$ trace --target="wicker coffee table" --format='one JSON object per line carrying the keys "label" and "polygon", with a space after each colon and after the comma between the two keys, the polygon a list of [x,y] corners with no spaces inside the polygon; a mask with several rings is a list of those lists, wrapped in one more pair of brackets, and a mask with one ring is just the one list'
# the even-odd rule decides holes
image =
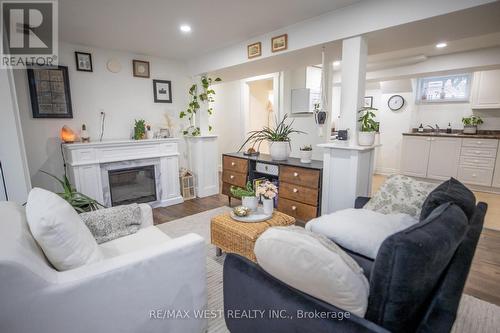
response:
{"label": "wicker coffee table", "polygon": [[286,226],[295,224],[295,218],[280,212],[274,211],[272,218],[263,222],[251,223],[239,222],[232,219],[229,212],[216,216],[211,219],[211,243],[216,246],[216,253],[219,257],[223,252],[237,253],[253,261],[257,261],[253,250],[254,250],[255,241],[265,230],[272,226]]}

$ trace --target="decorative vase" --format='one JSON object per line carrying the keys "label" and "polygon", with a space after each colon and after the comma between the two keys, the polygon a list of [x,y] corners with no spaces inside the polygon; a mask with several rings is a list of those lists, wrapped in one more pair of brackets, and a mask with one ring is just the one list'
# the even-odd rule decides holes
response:
{"label": "decorative vase", "polygon": [[375,133],[377,133],[373,131],[371,132],[358,132],[358,144],[361,146],[371,146],[374,144],[375,140]]}
{"label": "decorative vase", "polygon": [[274,207],[274,200],[272,199],[268,199],[263,197],[262,200],[263,206],[263,210],[264,214],[269,215],[270,215],[273,213]]}
{"label": "decorative vase", "polygon": [[250,197],[248,196],[244,196],[240,199],[242,199],[242,206],[249,208],[251,211],[255,211],[257,210],[258,202],[258,198],[255,196]]}
{"label": "decorative vase", "polygon": [[289,142],[283,141],[272,141],[270,145],[270,154],[272,159],[278,161],[287,160],[289,156],[290,152],[289,146]]}
{"label": "decorative vase", "polygon": [[476,134],[477,132],[477,126],[473,125],[464,125],[463,133],[466,134]]}
{"label": "decorative vase", "polygon": [[147,130],[146,133],[146,138],[148,139],[152,139],[154,138],[154,134],[152,130]]}
{"label": "decorative vase", "polygon": [[312,154],[312,150],[300,150],[300,157],[301,155],[300,162],[303,163],[311,163]]}

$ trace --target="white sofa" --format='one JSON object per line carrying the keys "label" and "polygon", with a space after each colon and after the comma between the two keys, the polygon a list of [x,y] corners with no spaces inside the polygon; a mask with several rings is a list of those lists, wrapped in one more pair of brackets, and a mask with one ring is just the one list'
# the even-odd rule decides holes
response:
{"label": "white sofa", "polygon": [[[205,309],[207,303],[205,242],[199,235],[191,234],[173,240],[153,225],[151,209],[148,205],[140,206],[144,216],[141,228],[137,233],[107,242],[99,245],[105,257],[102,261],[60,273],[52,267],[30,233],[23,207],[11,202],[0,202],[0,332],[18,333],[99,332],[107,333],[118,332],[202,332],[206,330],[207,320],[194,318],[194,312]],[[191,318],[163,319],[153,319],[169,310],[187,310]],[[161,311],[152,315],[157,309]]]}

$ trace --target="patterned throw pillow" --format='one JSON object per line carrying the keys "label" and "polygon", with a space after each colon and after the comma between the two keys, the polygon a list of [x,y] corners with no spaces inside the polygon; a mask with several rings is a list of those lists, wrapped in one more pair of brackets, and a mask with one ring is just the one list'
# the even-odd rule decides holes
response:
{"label": "patterned throw pillow", "polygon": [[414,179],[403,175],[394,175],[389,177],[381,187],[363,208],[386,214],[404,213],[412,216],[418,219],[420,215],[423,203],[429,194],[439,184],[436,184],[420,181]]}
{"label": "patterned throw pillow", "polygon": [[140,228],[142,218],[141,217],[141,210],[138,204],[123,205],[80,214],[80,217],[90,230],[97,242],[99,244],[137,232]]}

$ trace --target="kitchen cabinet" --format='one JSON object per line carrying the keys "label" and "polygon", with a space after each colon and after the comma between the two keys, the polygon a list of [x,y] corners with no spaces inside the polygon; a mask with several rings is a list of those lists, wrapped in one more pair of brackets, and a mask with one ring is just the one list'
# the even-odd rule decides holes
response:
{"label": "kitchen cabinet", "polygon": [[462,144],[462,140],[458,138],[438,138],[430,137],[430,149],[428,166],[427,171],[427,178],[442,180],[448,179],[451,177],[457,177],[457,173],[460,157],[460,153]]}
{"label": "kitchen cabinet", "polygon": [[472,109],[500,109],[500,70],[491,70],[489,71],[482,71],[474,73],[474,78],[472,87],[471,98]]}
{"label": "kitchen cabinet", "polygon": [[406,175],[418,177],[426,177],[429,159],[429,155],[431,142],[430,137],[422,136],[404,136],[403,139],[402,151],[401,168],[402,173]]}
{"label": "kitchen cabinet", "polygon": [[492,186],[500,188],[500,147],[499,145],[498,149],[495,166],[494,169],[494,173],[492,182]]}

